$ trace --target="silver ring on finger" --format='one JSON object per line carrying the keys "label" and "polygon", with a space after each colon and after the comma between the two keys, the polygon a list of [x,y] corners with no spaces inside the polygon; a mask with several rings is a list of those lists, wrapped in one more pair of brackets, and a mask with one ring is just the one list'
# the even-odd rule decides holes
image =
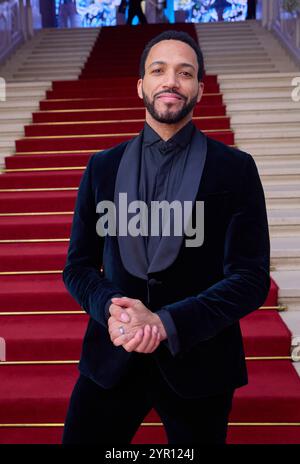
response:
{"label": "silver ring on finger", "polygon": [[119,329],[120,334],[123,335],[125,334],[125,330],[123,326],[120,326]]}

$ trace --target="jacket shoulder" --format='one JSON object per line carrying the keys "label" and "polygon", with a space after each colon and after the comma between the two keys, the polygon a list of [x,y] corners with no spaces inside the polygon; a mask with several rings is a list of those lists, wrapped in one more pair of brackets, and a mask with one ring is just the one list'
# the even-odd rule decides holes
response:
{"label": "jacket shoulder", "polygon": [[239,149],[225,144],[221,142],[208,137],[207,138],[207,147],[208,153],[224,159],[224,161],[232,162],[237,164],[242,163],[243,165],[245,161],[253,160],[253,157],[249,153]]}
{"label": "jacket shoulder", "polygon": [[94,166],[97,166],[98,164],[102,165],[108,162],[109,163],[113,162],[117,160],[120,160],[129,141],[125,141],[115,146],[95,153],[91,156],[93,163]]}

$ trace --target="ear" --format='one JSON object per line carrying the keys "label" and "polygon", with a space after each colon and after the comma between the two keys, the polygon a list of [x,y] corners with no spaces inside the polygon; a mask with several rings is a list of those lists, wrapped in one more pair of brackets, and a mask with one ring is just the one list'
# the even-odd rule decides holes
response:
{"label": "ear", "polygon": [[142,86],[143,80],[141,79],[139,79],[137,83],[137,92],[140,99],[143,99]]}
{"label": "ear", "polygon": [[199,86],[198,93],[197,102],[199,103],[202,97],[204,90],[204,84],[203,82],[199,82]]}

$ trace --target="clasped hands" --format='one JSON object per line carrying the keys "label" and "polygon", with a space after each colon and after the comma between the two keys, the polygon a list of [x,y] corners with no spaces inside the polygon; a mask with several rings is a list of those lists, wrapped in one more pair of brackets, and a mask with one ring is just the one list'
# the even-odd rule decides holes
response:
{"label": "clasped hands", "polygon": [[[110,316],[108,320],[108,328],[111,340],[115,346],[123,346],[124,349],[129,352],[135,351],[141,353],[151,353],[156,350],[162,340],[166,339],[167,335],[162,322],[158,315],[149,310],[140,300],[124,297],[111,299],[112,303],[109,308]],[[125,333],[121,334],[118,327],[123,326]]]}

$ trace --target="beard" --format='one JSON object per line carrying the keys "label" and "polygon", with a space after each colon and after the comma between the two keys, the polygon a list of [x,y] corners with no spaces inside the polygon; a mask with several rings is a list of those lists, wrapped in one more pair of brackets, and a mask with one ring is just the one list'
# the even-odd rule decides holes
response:
{"label": "beard", "polygon": [[174,124],[179,122],[187,116],[194,108],[197,103],[198,94],[193,97],[188,103],[187,98],[182,95],[176,92],[166,91],[160,93],[163,93],[177,94],[184,99],[184,104],[181,109],[174,112],[167,108],[164,112],[158,112],[155,107],[155,99],[159,94],[155,96],[152,103],[148,98],[143,89],[142,91],[144,104],[146,108],[152,117],[157,121],[161,123],[170,124]]}

